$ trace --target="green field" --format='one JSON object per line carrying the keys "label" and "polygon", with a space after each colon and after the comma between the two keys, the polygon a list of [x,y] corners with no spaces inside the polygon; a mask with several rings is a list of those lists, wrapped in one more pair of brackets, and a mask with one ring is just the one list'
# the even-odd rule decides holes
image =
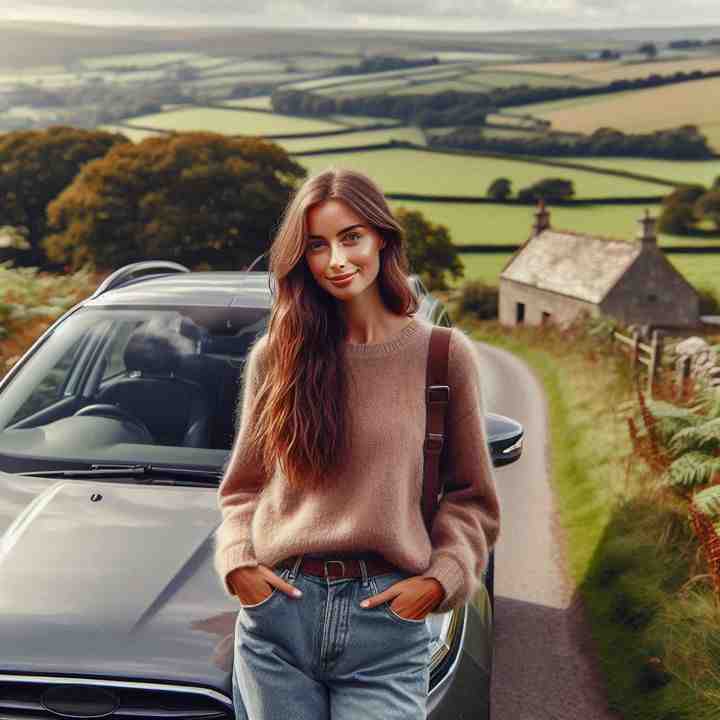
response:
{"label": "green field", "polygon": [[[438,64],[434,66],[426,66],[373,73],[346,75],[340,75],[290,84],[286,86],[295,89],[313,90],[323,87],[351,84],[368,81],[383,80],[394,78],[418,78],[423,77],[428,78],[438,74],[442,77],[448,73],[449,65]],[[459,64],[452,66],[452,70],[458,72],[466,66]]]}
{"label": "green field", "polygon": [[301,138],[275,141],[291,153],[333,148],[346,148],[352,146],[357,146],[386,143],[392,140],[406,141],[421,145],[425,144],[422,132],[414,127],[396,127],[398,128],[385,129],[314,138]]}
{"label": "green field", "polygon": [[[583,107],[605,102],[609,97],[618,98],[630,96],[639,91],[634,91],[628,90],[611,94],[593,95],[582,97],[560,99],[511,107],[506,110],[507,114],[527,114],[542,117],[546,114],[554,111],[579,107]],[[505,114],[504,110],[501,114]]]}
{"label": "green field", "polygon": [[187,59],[185,64],[199,71],[206,71],[219,66],[224,65],[237,60],[236,58],[200,56]]}
{"label": "green field", "polygon": [[533,87],[540,86],[585,86],[598,84],[594,81],[581,78],[570,78],[538,72],[527,72],[493,71],[487,70],[465,75],[464,80],[494,87],[507,87],[525,84]]}
{"label": "green field", "polygon": [[88,58],[83,59],[82,64],[89,69],[134,66],[150,68],[171,63],[176,63],[186,61],[190,61],[195,58],[203,56],[199,53],[187,52],[166,52],[164,53],[141,53],[119,54]]}
{"label": "green field", "polygon": [[395,124],[397,120],[393,118],[364,116],[356,115],[330,115],[328,120],[337,122],[341,124],[354,127],[380,124],[389,125]]}
{"label": "green field", "polygon": [[512,253],[502,252],[504,253],[458,253],[464,268],[464,278],[454,279],[446,273],[445,278],[449,286],[455,288],[470,280],[480,280],[488,285],[499,286],[499,275],[504,265]]}
{"label": "green field", "polygon": [[131,118],[127,123],[132,126],[144,126],[154,129],[183,131],[204,130],[227,134],[244,134],[263,135],[320,132],[338,129],[339,125],[321,120],[300,118],[268,113],[244,112],[239,110],[208,108],[191,108]]}
{"label": "green field", "polygon": [[[627,133],[643,133],[690,124],[697,125],[707,136],[709,142],[716,150],[720,149],[720,102],[715,101],[720,95],[720,78],[712,78],[647,89],[596,96],[595,102],[541,109],[537,105],[531,113],[551,121],[553,129],[571,132],[591,133],[601,127],[613,127]],[[531,105],[518,109],[527,112]]]}
{"label": "green field", "polygon": [[523,59],[523,56],[509,53],[499,53],[464,51],[431,51],[426,55],[422,53],[421,57],[427,57],[427,55],[435,56],[442,62],[472,61],[476,61],[480,63],[486,63],[503,62]]}
{"label": "green field", "polygon": [[186,87],[209,88],[227,86],[228,92],[234,87],[240,85],[256,85],[259,83],[279,84],[286,81],[298,78],[308,77],[310,75],[305,74],[289,73],[250,73],[246,74],[234,73],[219,73],[211,75],[201,75],[196,79],[190,80],[183,83]]}
{"label": "green field", "polygon": [[204,73],[205,76],[209,76],[221,74],[240,74],[244,75],[251,74],[260,74],[262,75],[271,73],[280,74],[286,74],[285,68],[288,63],[268,61],[250,60],[244,60],[236,61],[226,65],[214,68]]}
{"label": "green field", "polygon": [[139,142],[148,137],[161,137],[163,133],[145,130],[135,129],[114,125],[101,125],[96,129],[122,134],[134,142]]}
{"label": "green field", "polygon": [[327,86],[320,87],[314,90],[313,94],[329,96],[333,97],[346,96],[350,97],[354,96],[373,95],[393,89],[402,89],[406,87],[406,82],[402,79],[396,79],[380,79],[348,84]]}
{"label": "green field", "polygon": [[451,91],[451,90],[463,93],[481,92],[482,88],[478,85],[474,85],[458,80],[447,79],[436,82],[428,83],[417,83],[407,84],[403,87],[391,92],[392,95],[401,95],[430,94]]}
{"label": "green field", "polygon": [[[538,131],[518,126],[516,127],[501,128],[489,127],[483,127],[482,132],[484,136],[488,137],[511,138],[530,138],[538,135]],[[428,137],[441,137],[459,128],[456,127],[434,127],[432,128],[426,128],[425,132]],[[561,158],[547,158],[551,161],[556,161]]]}
{"label": "green field", "polygon": [[436,153],[405,149],[384,150],[296,157],[312,174],[332,165],[349,167],[366,173],[375,179],[385,192],[439,195],[484,196],[490,183],[499,176],[511,178],[515,190],[547,177],[562,177],[574,181],[576,197],[594,197],[663,195],[668,192],[668,186],[605,175],[586,171],[552,167],[518,160]]}
{"label": "green field", "polygon": [[668,254],[667,257],[670,261],[694,287],[711,289],[720,299],[720,254],[708,255],[686,255]]}
{"label": "green field", "polygon": [[229,107],[246,107],[272,110],[271,99],[270,95],[259,96],[224,100],[220,103]]}
{"label": "green field", "polygon": [[[28,72],[24,73],[18,72],[4,73],[0,75],[0,86],[13,86],[17,84],[25,84],[40,87],[50,88],[55,87],[70,87],[80,85],[86,80],[88,76],[65,72],[51,73],[44,73]],[[102,73],[96,73],[94,75],[99,77]]]}
{"label": "green field", "polygon": [[[433,222],[446,225],[450,230],[453,243],[457,245],[478,244],[493,245],[520,244],[529,236],[534,220],[534,208],[530,206],[516,206],[497,204],[444,203],[398,200],[390,200],[392,207],[402,206],[420,211]],[[550,221],[553,228],[600,235],[630,241],[635,238],[639,226],[637,221],[643,216],[645,206],[612,205],[608,206],[597,205],[586,207],[550,207]],[[671,235],[659,234],[660,245],[713,246],[720,247],[720,240],[689,239]],[[653,216],[657,216],[660,207],[651,205],[647,206]]]}
{"label": "green field", "polygon": [[299,68],[304,71],[317,72],[331,72],[339,65],[346,65],[360,60],[359,56],[355,58],[346,56],[338,57],[328,57],[309,55],[293,55],[290,61]]}
{"label": "green field", "polygon": [[692,183],[698,183],[708,186],[720,175],[720,160],[692,161],[649,159],[618,157],[597,158],[589,157],[563,157],[546,159],[551,160],[565,161],[603,169],[621,170],[679,182]]}

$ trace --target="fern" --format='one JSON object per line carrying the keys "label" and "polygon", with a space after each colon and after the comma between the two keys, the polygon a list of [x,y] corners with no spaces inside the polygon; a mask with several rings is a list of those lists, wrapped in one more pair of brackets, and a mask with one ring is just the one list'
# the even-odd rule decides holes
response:
{"label": "fern", "polygon": [[666,445],[670,444],[671,439],[683,430],[703,422],[704,418],[694,413],[691,409],[677,406],[668,402],[656,400],[657,401],[646,401],[648,408],[655,420],[654,426],[661,442]]}
{"label": "fern", "polygon": [[690,450],[685,452],[673,461],[660,478],[660,483],[670,487],[681,488],[687,488],[710,484],[716,472],[720,472],[720,458],[697,450]]}
{"label": "fern", "polygon": [[698,511],[715,520],[720,521],[720,485],[715,485],[695,493],[693,500],[693,504]]}
{"label": "fern", "polygon": [[693,448],[698,448],[710,450],[720,448],[720,417],[716,417],[709,420],[704,417],[698,417],[699,424],[687,427],[676,432],[672,437],[670,441],[670,446],[673,451],[678,453]]}

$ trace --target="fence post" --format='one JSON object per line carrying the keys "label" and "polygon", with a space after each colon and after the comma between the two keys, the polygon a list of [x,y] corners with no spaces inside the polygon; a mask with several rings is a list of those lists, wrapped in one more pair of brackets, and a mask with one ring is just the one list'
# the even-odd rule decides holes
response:
{"label": "fence post", "polygon": [[651,398],[653,397],[653,391],[659,382],[660,378],[661,363],[662,359],[663,341],[660,330],[654,329],[652,334],[651,353],[648,377],[648,392]]}
{"label": "fence post", "polygon": [[633,371],[637,372],[637,368],[639,357],[639,332],[636,330],[634,330],[632,340],[633,340],[632,351],[632,363]]}
{"label": "fence post", "polygon": [[676,379],[676,391],[675,396],[677,400],[684,401],[687,395],[691,365],[691,358],[688,354],[681,358]]}

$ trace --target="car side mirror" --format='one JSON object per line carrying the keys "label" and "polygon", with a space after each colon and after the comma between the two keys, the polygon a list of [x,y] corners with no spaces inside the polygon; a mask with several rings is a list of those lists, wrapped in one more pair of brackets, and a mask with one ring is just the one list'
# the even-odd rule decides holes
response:
{"label": "car side mirror", "polygon": [[486,429],[490,454],[495,467],[503,466],[514,462],[519,459],[522,453],[524,430],[521,424],[509,417],[494,413],[486,413]]}

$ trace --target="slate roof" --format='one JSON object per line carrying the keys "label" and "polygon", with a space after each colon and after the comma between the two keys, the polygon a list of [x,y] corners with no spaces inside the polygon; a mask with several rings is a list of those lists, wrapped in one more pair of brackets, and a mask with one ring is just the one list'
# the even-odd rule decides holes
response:
{"label": "slate roof", "polygon": [[500,278],[511,280],[594,303],[600,302],[639,255],[642,249],[639,241],[631,242],[562,230],[547,229],[527,240],[510,259],[500,274]]}

